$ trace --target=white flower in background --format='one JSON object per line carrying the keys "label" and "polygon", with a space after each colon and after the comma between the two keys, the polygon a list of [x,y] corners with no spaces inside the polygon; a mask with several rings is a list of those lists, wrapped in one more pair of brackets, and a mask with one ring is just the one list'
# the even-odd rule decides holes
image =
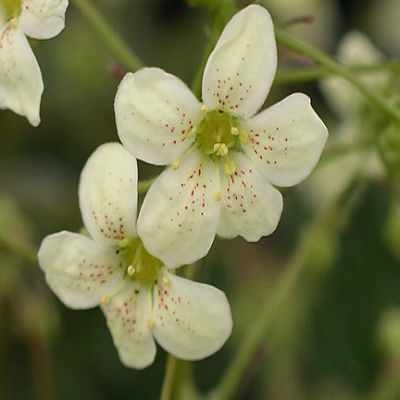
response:
{"label": "white flower in background", "polygon": [[0,109],[9,109],[20,115],[26,116],[32,126],[37,126],[40,122],[39,114],[41,97],[43,90],[43,83],[40,69],[26,36],[36,39],[47,39],[58,35],[65,25],[64,20],[66,9],[68,5],[68,0],[0,0]]}
{"label": "white flower in background", "polygon": [[[338,117],[338,124],[330,138],[329,146],[349,146],[352,151],[329,160],[314,173],[304,186],[304,192],[310,200],[313,207],[325,207],[340,192],[345,189],[357,172],[366,169],[369,176],[375,178],[383,177],[384,169],[375,145],[367,145],[357,148],[353,148],[352,143],[361,139],[369,140],[377,137],[384,131],[387,121],[384,115],[351,85],[343,79],[334,77],[321,82],[320,87],[329,105]],[[365,35],[357,31],[350,31],[344,36],[339,45],[337,57],[344,65],[365,66],[376,64],[384,61],[384,56]],[[362,82],[387,96],[390,90],[390,72],[385,71],[360,75]]]}
{"label": "white flower in background", "polygon": [[232,323],[230,308],[224,293],[212,286],[193,282],[171,274],[158,260],[147,252],[136,232],[137,192],[137,160],[118,143],[100,146],[89,159],[82,173],[79,190],[80,206],[84,223],[91,238],[70,232],[62,232],[46,237],[43,241],[38,254],[40,266],[44,270],[48,284],[61,300],[68,306],[75,309],[85,309],[100,305],[105,315],[121,360],[125,365],[136,368],[144,368],[153,362],[156,352],[155,339],[167,351],[180,358],[194,360],[206,357],[217,351],[225,342],[231,333]]}
{"label": "white flower in background", "polygon": [[252,5],[235,15],[225,28],[206,66],[203,79],[203,105],[199,102],[182,81],[160,69],[146,68],[126,75],[120,85],[115,100],[115,109],[118,133],[125,147],[138,158],[157,165],[171,165],[154,183],[146,196],[138,223],[138,232],[148,250],[171,267],[193,262],[207,254],[216,234],[226,238],[242,236],[249,241],[256,241],[275,230],[282,212],[282,195],[272,185],[293,186],[308,176],[318,161],[327,137],[326,127],[313,110],[307,95],[296,93],[254,116],[264,103],[275,75],[277,63],[277,52],[272,20],[267,10],[257,5]]}

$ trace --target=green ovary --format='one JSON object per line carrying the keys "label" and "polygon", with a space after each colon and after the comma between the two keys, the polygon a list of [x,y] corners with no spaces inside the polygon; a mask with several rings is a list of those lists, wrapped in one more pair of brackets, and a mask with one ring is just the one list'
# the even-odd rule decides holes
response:
{"label": "green ovary", "polygon": [[6,20],[9,20],[13,18],[18,17],[21,13],[22,10],[21,5],[21,1],[19,0],[0,0],[0,9],[4,10],[6,15]]}
{"label": "green ovary", "polygon": [[153,283],[158,277],[161,264],[159,260],[148,253],[139,238],[135,238],[126,243],[126,240],[120,248],[124,262],[124,264],[127,269],[127,274],[136,281],[143,284]]}

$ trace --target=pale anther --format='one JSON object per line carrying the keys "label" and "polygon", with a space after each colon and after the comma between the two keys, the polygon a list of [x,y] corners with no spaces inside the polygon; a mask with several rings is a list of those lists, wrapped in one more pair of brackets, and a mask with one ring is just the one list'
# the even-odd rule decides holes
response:
{"label": "pale anther", "polygon": [[128,275],[133,276],[136,270],[135,269],[133,265],[130,265],[127,270]]}
{"label": "pale anther", "polygon": [[11,26],[15,28],[16,27],[18,26],[18,19],[16,18],[12,18],[9,22]]}
{"label": "pale anther", "polygon": [[215,199],[216,201],[220,201],[222,197],[221,191],[220,193],[219,191],[215,193]]}
{"label": "pale anther", "polygon": [[228,153],[229,152],[228,148],[225,143],[215,143],[213,149],[217,156],[226,156]]}
{"label": "pale anther", "polygon": [[170,279],[169,278],[164,276],[163,279],[164,286],[165,284],[166,286],[169,285],[170,281]]}
{"label": "pale anther", "polygon": [[173,160],[172,166],[173,170],[177,170],[179,168],[180,164],[179,160],[175,160],[174,162]]}
{"label": "pale anther", "polygon": [[188,131],[186,136],[188,137],[186,138],[191,138],[197,133],[198,127],[199,126],[195,126],[193,127]]}
{"label": "pale anther", "polygon": [[239,133],[239,131],[237,127],[231,127],[231,133],[233,136],[237,136]]}
{"label": "pale anther", "polygon": [[123,238],[125,239],[121,239],[118,244],[119,247],[123,248],[127,247],[129,243],[129,239],[127,238]]}
{"label": "pale anther", "polygon": [[150,329],[154,326],[154,321],[152,317],[151,317],[147,319],[146,324],[147,328]]}
{"label": "pale anther", "polygon": [[239,139],[241,143],[245,145],[248,144],[249,140],[249,136],[248,132],[244,129],[240,129],[239,134]]}
{"label": "pale anther", "polygon": [[203,113],[207,113],[208,111],[208,109],[206,105],[202,104],[201,106],[201,110]]}
{"label": "pale anther", "polygon": [[109,301],[109,297],[107,296],[103,296],[100,301],[101,304],[103,305],[108,303]]}
{"label": "pale anther", "polygon": [[235,173],[236,169],[236,163],[232,160],[231,160],[227,162],[226,163],[224,166],[224,172],[229,175],[233,175]]}

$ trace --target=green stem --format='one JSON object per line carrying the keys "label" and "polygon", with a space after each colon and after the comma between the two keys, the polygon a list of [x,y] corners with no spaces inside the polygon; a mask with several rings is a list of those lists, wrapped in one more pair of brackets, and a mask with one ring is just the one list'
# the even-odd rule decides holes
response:
{"label": "green stem", "polygon": [[145,194],[149,189],[156,179],[157,178],[151,178],[151,179],[140,181],[138,183],[138,194]]}
{"label": "green stem", "polygon": [[[253,319],[253,325],[249,326],[249,330],[244,338],[241,342],[241,346],[226,371],[212,398],[220,400],[227,400],[232,398],[240,383],[241,379],[257,349],[264,340],[278,314],[282,309],[286,300],[293,292],[307,264],[308,256],[314,245],[316,239],[329,224],[338,220],[338,211],[346,204],[350,201],[354,192],[359,186],[352,180],[347,188],[332,204],[325,212],[318,216],[312,225],[305,231],[287,265],[280,281],[266,301],[267,306],[263,313],[257,312]],[[356,183],[360,179],[357,174]]]}
{"label": "green stem", "polygon": [[0,234],[0,246],[12,253],[17,254],[22,258],[33,265],[38,266],[37,251],[33,246],[26,244],[22,242],[17,239],[13,238]]}
{"label": "green stem", "polygon": [[131,49],[114,31],[114,30],[96,7],[88,0],[72,0],[75,5],[85,17],[92,28],[100,37],[119,62],[128,69],[132,71],[136,71],[144,66],[143,62],[138,57]]}
{"label": "green stem", "polygon": [[327,71],[346,80],[356,88],[379,109],[389,117],[400,123],[400,114],[398,110],[377,93],[358,80],[348,68],[336,62],[334,59],[324,52],[295,37],[284,30],[275,27],[275,32],[277,40],[280,44],[295,52],[307,57],[326,68]]}
{"label": "green stem", "polygon": [[165,372],[164,379],[161,392],[160,400],[170,400],[172,395],[176,372],[178,361],[178,359],[170,354],[169,353],[167,360],[166,370]]}
{"label": "green stem", "polygon": [[[332,77],[332,73],[328,71],[325,67],[305,67],[301,68],[297,67],[287,67],[285,68],[281,68],[277,71],[274,82],[276,84],[288,84],[310,82],[325,79]],[[387,62],[385,63],[381,63],[365,66],[348,66],[347,68],[349,72],[355,75],[359,75],[379,73],[385,71],[400,72],[400,63],[394,62]]]}

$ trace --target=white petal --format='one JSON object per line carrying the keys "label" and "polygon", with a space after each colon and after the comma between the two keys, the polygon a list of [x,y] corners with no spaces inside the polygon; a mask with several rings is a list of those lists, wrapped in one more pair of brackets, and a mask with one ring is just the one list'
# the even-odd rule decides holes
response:
{"label": "white petal", "polygon": [[109,143],[99,147],[88,160],[81,174],[79,189],[79,197],[82,216],[85,225],[93,239],[106,245],[116,245],[122,239],[126,237],[131,238],[136,236],[137,190],[137,163],[135,158],[118,143]]}
{"label": "white petal", "polygon": [[279,186],[291,186],[297,184],[309,175],[317,163],[324,147],[328,135],[327,128],[312,108],[309,97],[299,92],[289,96],[280,102],[262,112],[242,125],[250,132],[250,143],[243,147],[245,153],[252,161],[255,167],[259,168],[270,182]]}
{"label": "white petal", "polygon": [[202,93],[205,105],[210,109],[223,109],[233,115],[247,119],[256,113],[262,106],[268,94],[275,75],[277,63],[277,50],[272,19],[266,9],[257,5],[251,5],[235,15],[223,31],[215,48],[209,58],[204,72]]}
{"label": "white petal", "polygon": [[149,305],[151,301],[151,293],[149,287],[143,286],[139,289],[133,281],[128,281],[121,290],[111,298],[109,302],[101,307],[107,319],[107,323],[111,332],[115,346],[118,350],[120,358],[124,365],[138,369],[144,368],[150,365],[154,360],[156,352],[156,348],[151,330],[146,326],[147,318],[149,314]]}
{"label": "white petal", "polygon": [[179,157],[193,142],[195,138],[187,139],[187,132],[204,118],[200,104],[185,83],[176,77],[158,68],[144,68],[133,74],[131,73],[126,74],[119,87],[115,100],[115,111],[118,134],[125,147],[138,158],[152,164],[161,165],[169,164]]}
{"label": "white petal", "polygon": [[51,38],[59,34],[64,29],[65,23],[65,13],[68,6],[68,0],[21,0],[22,13],[19,17],[19,24],[26,35],[36,39],[46,39]]}
{"label": "white petal", "polygon": [[204,358],[218,351],[230,336],[232,329],[232,318],[229,303],[224,293],[212,286],[194,282],[169,274],[165,268],[162,273],[167,280],[167,286],[161,278],[154,288],[154,302],[153,313],[154,321],[153,334],[159,344],[168,352],[180,358],[188,360],[196,360]]}
{"label": "white petal", "polygon": [[206,255],[211,246],[214,239],[220,211],[220,202],[215,200],[215,195],[218,190],[216,180],[215,168],[213,162],[195,149],[182,162],[177,171],[170,168],[163,172],[152,186],[146,196],[138,220],[138,233],[149,253],[159,258],[169,267],[173,268],[194,262]]}
{"label": "white petal", "polygon": [[9,109],[20,115],[26,116],[32,126],[37,126],[40,122],[40,118],[39,114],[41,97],[43,90],[43,83],[40,69],[35,57],[23,32],[19,27],[14,27],[7,23],[0,32],[0,109]]}
{"label": "white petal", "polygon": [[221,171],[221,180],[222,206],[220,219],[216,234],[226,238],[233,238],[239,235],[252,242],[257,241],[263,236],[269,235],[274,232],[280,219],[283,206],[282,196],[279,191],[272,186],[265,177],[260,174],[257,169],[253,167],[248,159],[244,155],[238,153],[231,156],[236,164],[236,172],[230,176]]}
{"label": "white petal", "polygon": [[76,309],[84,309],[99,305],[101,298],[109,293],[122,281],[124,272],[119,265],[119,258],[113,249],[99,245],[85,236],[64,231],[59,233],[48,236],[44,239],[39,250],[38,256],[40,267],[45,273],[47,282],[55,294],[69,307]]}

